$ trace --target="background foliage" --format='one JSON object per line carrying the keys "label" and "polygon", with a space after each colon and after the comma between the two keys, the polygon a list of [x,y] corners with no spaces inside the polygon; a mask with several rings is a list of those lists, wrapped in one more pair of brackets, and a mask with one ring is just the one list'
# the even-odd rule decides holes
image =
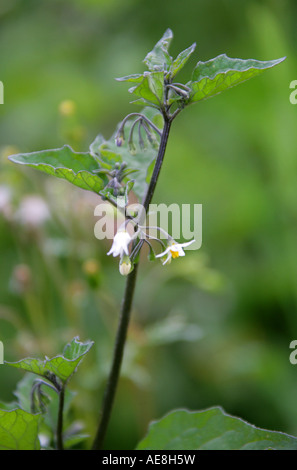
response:
{"label": "background foliage", "polygon": [[[102,391],[110,360],[119,304],[124,285],[116,263],[106,255],[111,242],[99,242],[94,236],[96,196],[60,181],[15,166],[6,159],[9,154],[59,147],[66,143],[78,151],[86,151],[98,133],[110,138],[116,124],[128,113],[138,109],[131,105],[126,84],[118,83],[113,78],[143,71],[142,59],[169,26],[174,32],[172,55],[196,41],[198,47],[180,76],[185,79],[197,60],[207,60],[224,52],[229,56],[265,60],[288,56],[282,65],[227,93],[189,108],[174,123],[154,202],[203,203],[203,247],[166,268],[157,263],[148,264],[144,255],[120,387],[106,445],[110,449],[133,448],[145,433],[149,420],[159,418],[173,408],[185,407],[194,410],[220,405],[229,413],[237,415],[259,426],[297,435],[297,413],[295,405],[297,378],[295,367],[289,363],[289,344],[297,335],[296,194],[296,109],[289,101],[289,83],[297,78],[295,45],[297,4],[293,0],[273,1],[220,1],[186,0],[181,7],[180,2],[97,0],[2,0],[0,8],[0,29],[1,79],[5,87],[5,104],[0,107],[0,339],[5,345],[5,360],[16,361],[25,356],[53,356],[75,336],[96,341],[69,388],[77,391],[72,416],[85,420],[87,432],[93,434]],[[22,372],[0,366],[0,400],[10,401]]]}

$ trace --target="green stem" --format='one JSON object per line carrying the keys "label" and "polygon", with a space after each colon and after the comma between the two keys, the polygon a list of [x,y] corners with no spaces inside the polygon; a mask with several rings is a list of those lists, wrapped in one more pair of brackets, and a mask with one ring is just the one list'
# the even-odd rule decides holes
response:
{"label": "green stem", "polygon": [[[102,450],[104,441],[111,414],[120,373],[127,333],[130,317],[137,275],[138,264],[135,264],[133,271],[127,277],[125,292],[123,300],[120,318],[116,338],[113,355],[113,359],[108,380],[103,399],[101,417],[97,432],[93,444],[92,450]],[[150,183],[146,194],[143,203],[146,213],[152,199],[162,165],[164,157],[170,129],[172,120],[164,114],[164,126],[161,138],[158,154]]]}

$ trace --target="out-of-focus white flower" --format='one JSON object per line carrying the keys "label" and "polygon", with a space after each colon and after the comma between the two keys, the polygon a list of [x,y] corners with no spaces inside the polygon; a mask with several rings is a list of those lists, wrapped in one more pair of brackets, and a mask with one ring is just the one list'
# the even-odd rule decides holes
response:
{"label": "out-of-focus white flower", "polygon": [[121,229],[115,234],[112,246],[110,250],[107,254],[108,255],[112,254],[113,256],[114,257],[119,256],[122,258],[124,254],[129,255],[128,247],[130,242],[131,242],[132,238],[128,232],[125,229],[121,230]]}
{"label": "out-of-focus white flower", "polygon": [[162,258],[168,255],[162,263],[163,265],[171,261],[171,258],[175,259],[181,256],[185,256],[185,252],[184,252],[183,248],[188,246],[195,242],[195,240],[191,240],[190,242],[182,243],[178,243],[174,240],[172,238],[169,242],[168,246],[163,252],[158,255],[156,255],[156,258]]}
{"label": "out-of-focus white flower", "polygon": [[33,227],[38,227],[44,223],[50,216],[49,210],[47,205],[45,201],[41,197],[37,196],[28,196],[23,199],[21,203],[18,211],[16,215],[20,223],[26,225]]}

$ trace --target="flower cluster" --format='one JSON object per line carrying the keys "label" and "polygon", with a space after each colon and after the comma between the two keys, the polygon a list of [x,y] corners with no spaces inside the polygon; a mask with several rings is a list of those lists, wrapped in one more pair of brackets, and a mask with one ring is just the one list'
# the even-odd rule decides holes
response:
{"label": "flower cluster", "polygon": [[[120,256],[119,272],[123,275],[128,275],[133,268],[133,253],[129,253],[129,244],[138,237],[139,241],[136,247],[136,252],[138,247],[141,248],[143,241],[147,243],[153,253],[153,258],[161,258],[162,264],[164,265],[171,262],[171,259],[185,256],[184,248],[195,242],[195,240],[183,243],[178,243],[167,233],[167,238],[165,243],[157,238],[154,239],[161,242],[165,249],[165,250],[157,255],[155,255],[153,248],[148,238],[152,238],[146,232],[143,227],[138,226],[133,237],[127,232],[126,223],[122,226],[121,226],[114,237],[112,246],[107,255],[113,255],[113,257]],[[163,232],[163,229],[158,229]]]}

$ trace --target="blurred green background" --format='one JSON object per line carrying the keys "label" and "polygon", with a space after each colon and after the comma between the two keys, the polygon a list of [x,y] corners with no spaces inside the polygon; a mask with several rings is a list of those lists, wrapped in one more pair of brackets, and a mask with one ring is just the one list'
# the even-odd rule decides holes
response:
{"label": "blurred green background", "polygon": [[[296,21],[297,5],[295,0],[210,0],[159,1],[129,0],[0,0],[0,76],[5,88],[5,104],[0,107],[0,339],[4,344],[6,360],[18,360],[25,356],[55,356],[74,336],[95,341],[95,345],[69,386],[77,391],[71,417],[84,422],[86,431],[93,436],[111,356],[118,312],[125,281],[119,274],[117,261],[105,255],[111,244],[94,238],[96,196],[76,188],[65,182],[14,166],[6,158],[17,151],[28,152],[70,144],[74,149],[86,151],[98,132],[109,138],[118,122],[134,108],[125,84],[117,83],[113,78],[143,71],[142,59],[169,26],[175,35],[170,51],[173,56],[196,41],[198,49],[178,78],[187,81],[196,60],[207,60],[222,53],[235,57],[269,60],[287,56],[286,61],[276,68],[221,95],[186,109],[175,121],[154,202],[203,203],[203,246],[165,268],[159,263],[150,263],[143,257],[121,381],[106,442],[107,449],[131,449],[146,432],[149,422],[176,408],[200,409],[218,405],[256,425],[297,435],[297,367],[289,363],[289,343],[297,337],[297,274],[296,251],[297,108],[289,102],[290,82],[297,79]],[[11,401],[21,372],[0,365],[0,401]]]}

